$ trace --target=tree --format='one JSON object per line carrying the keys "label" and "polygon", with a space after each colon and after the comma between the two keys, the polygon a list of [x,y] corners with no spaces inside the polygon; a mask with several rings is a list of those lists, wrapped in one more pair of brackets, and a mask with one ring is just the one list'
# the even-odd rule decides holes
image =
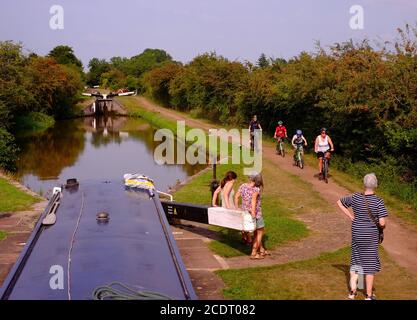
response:
{"label": "tree", "polygon": [[166,63],[159,67],[153,69],[145,74],[144,78],[144,82],[146,87],[146,93],[151,96],[158,101],[166,105],[170,104],[170,98],[169,89],[171,81],[174,79],[183,68],[181,64],[172,62],[173,63]]}
{"label": "tree", "polygon": [[260,68],[266,68],[270,66],[270,62],[269,60],[263,52],[259,58],[258,57],[257,66]]}
{"label": "tree", "polygon": [[3,113],[7,110],[8,118],[1,118],[5,127],[8,127],[13,120],[14,115],[27,111],[34,102],[33,95],[28,89],[30,82],[26,75],[28,60],[22,53],[22,44],[16,44],[10,41],[0,42],[0,101],[3,105]]}
{"label": "tree", "polygon": [[75,55],[72,48],[68,46],[62,45],[54,48],[49,52],[48,56],[54,58],[59,64],[68,65],[73,65],[82,70],[82,66],[83,67],[82,63]]}
{"label": "tree", "polygon": [[172,61],[172,57],[165,51],[160,49],[150,49],[146,49],[140,54],[131,58],[127,64],[125,71],[127,75],[131,75],[139,77],[144,73],[154,68],[159,66],[165,62]]}
{"label": "tree", "polygon": [[102,74],[100,80],[100,85],[103,87],[109,88],[113,90],[114,90],[127,87],[127,79],[124,73],[116,68],[113,68],[108,71]]}
{"label": "tree", "polygon": [[94,58],[89,61],[89,71],[87,75],[87,84],[91,86],[95,86],[100,84],[100,82],[102,74],[109,71],[111,67],[109,63],[104,59],[103,59]]}

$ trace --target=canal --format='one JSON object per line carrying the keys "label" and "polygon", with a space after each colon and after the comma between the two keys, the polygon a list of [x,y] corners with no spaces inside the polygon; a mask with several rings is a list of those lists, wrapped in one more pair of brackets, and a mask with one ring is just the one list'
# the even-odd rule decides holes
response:
{"label": "canal", "polygon": [[63,183],[70,178],[76,178],[80,181],[110,181],[121,182],[124,173],[139,173],[144,174],[154,179],[159,190],[163,191],[201,170],[203,166],[157,164],[154,158],[154,151],[160,142],[155,142],[153,138],[156,129],[143,120],[124,117],[103,117],[99,118],[90,117],[77,119],[57,121],[55,125],[42,133],[18,136],[17,142],[21,151],[17,166],[17,178],[25,185],[36,192],[45,195],[55,186]]}

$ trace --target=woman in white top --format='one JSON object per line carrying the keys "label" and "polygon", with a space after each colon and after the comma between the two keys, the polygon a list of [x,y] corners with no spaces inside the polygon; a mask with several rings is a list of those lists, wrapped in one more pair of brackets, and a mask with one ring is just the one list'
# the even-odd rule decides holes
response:
{"label": "woman in white top", "polygon": [[[221,206],[227,209],[237,210],[235,206],[234,201],[235,192],[234,194],[233,186],[237,178],[237,174],[233,171],[228,171],[225,176],[222,180],[220,185],[215,191],[213,195],[212,202],[212,206],[215,207],[217,206],[217,202],[218,196],[220,193],[221,202]],[[251,245],[252,241],[251,236],[249,232],[242,231],[241,233],[242,237],[242,241],[244,244]]]}
{"label": "woman in white top", "polygon": [[330,152],[334,152],[334,146],[330,136],[327,135],[327,131],[326,127],[321,129],[321,134],[316,138],[315,143],[315,152],[317,153],[317,157],[319,160],[319,177],[321,177],[322,173],[323,158],[324,156],[328,159],[330,159]]}
{"label": "woman in white top", "polygon": [[221,206],[228,209],[235,209],[234,203],[233,198],[234,200],[234,194],[233,185],[237,178],[237,174],[236,173],[232,171],[228,171],[225,176],[222,180],[220,185],[215,191],[213,195],[212,202],[212,206],[217,206],[217,201],[219,193],[220,193],[221,202]]}

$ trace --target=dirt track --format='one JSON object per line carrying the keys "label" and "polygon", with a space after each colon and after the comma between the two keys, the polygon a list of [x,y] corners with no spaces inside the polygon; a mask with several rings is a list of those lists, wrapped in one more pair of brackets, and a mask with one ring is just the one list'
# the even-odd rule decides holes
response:
{"label": "dirt track", "polygon": [[[318,180],[315,176],[317,169],[307,166],[302,170],[292,165],[291,157],[282,158],[276,155],[273,146],[263,146],[263,157],[276,164],[279,168],[297,176],[307,182],[329,202],[329,211],[334,212],[334,215],[325,214],[313,215],[304,214],[300,217],[313,232],[312,236],[300,241],[283,246],[276,250],[271,258],[265,259],[255,264],[246,257],[239,257],[226,259],[227,264],[231,267],[236,268],[275,264],[312,257],[320,253],[341,247],[350,242],[350,222],[337,210],[336,201],[342,196],[350,193],[347,189],[330,180],[328,184]],[[388,220],[383,247],[396,262],[417,279],[417,231],[413,228],[406,225],[392,213]],[[174,120],[185,120],[188,126],[201,128],[207,131],[215,126],[203,121],[189,118],[178,112],[161,107],[142,97],[135,97],[141,106],[151,111],[159,113],[165,117]]]}

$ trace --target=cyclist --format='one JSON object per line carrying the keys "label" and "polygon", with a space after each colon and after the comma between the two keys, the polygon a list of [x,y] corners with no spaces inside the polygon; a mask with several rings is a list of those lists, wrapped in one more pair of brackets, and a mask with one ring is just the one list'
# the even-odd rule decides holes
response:
{"label": "cyclist", "polygon": [[330,160],[330,152],[334,152],[334,146],[330,136],[327,135],[327,129],[323,127],[320,131],[320,135],[316,137],[315,144],[315,151],[317,154],[319,169],[319,177],[321,180],[322,176],[323,158],[324,157]]}
{"label": "cyclist", "polygon": [[303,155],[303,146],[307,146],[307,141],[303,135],[302,131],[300,130],[296,130],[296,134],[293,137],[291,143],[295,149],[294,156],[294,160],[296,160],[296,155],[297,147],[300,146],[301,146],[301,152]]}
{"label": "cyclist", "polygon": [[277,126],[275,131],[274,138],[277,139],[277,143],[279,144],[283,139],[288,137],[287,134],[287,130],[285,126],[284,126],[282,121],[278,121],[278,126]]}
{"label": "cyclist", "polygon": [[250,122],[249,127],[250,135],[251,149],[253,149],[254,145],[254,138],[255,130],[262,130],[262,128],[258,120],[256,115],[255,114]]}

